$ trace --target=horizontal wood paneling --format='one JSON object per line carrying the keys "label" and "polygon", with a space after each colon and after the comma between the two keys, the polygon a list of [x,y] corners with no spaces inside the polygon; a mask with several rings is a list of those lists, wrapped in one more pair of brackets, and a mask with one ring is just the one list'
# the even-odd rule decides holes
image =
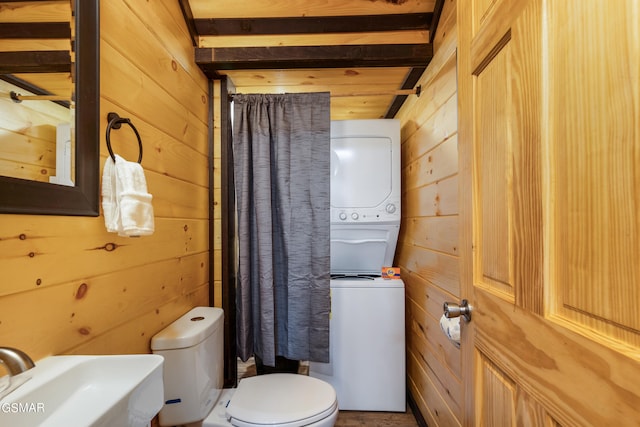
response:
{"label": "horizontal wood paneling", "polygon": [[[116,269],[125,269],[159,260],[175,258],[206,251],[207,247],[206,233],[208,225],[206,220],[188,219],[170,219],[156,218],[154,235],[133,239],[106,233],[102,217],[88,219],[71,217],[60,217],[7,215],[0,225],[0,250],[3,255],[0,259],[0,268],[3,272],[3,285],[0,292],[5,295],[58,285],[75,277],[88,277],[107,273]],[[21,222],[22,227],[16,231],[16,222]]]}
{"label": "horizontal wood paneling", "polygon": [[[410,111],[413,115],[411,120],[404,121],[401,131],[402,139],[405,145],[411,137],[416,138],[422,132],[428,134],[427,130],[434,127],[432,125],[425,128],[425,122],[434,115],[435,111],[441,111],[443,103],[456,93],[456,81],[447,76],[447,69],[455,69],[456,59],[456,34],[454,30],[445,40],[440,50],[434,57],[420,79],[422,90],[420,97],[409,97],[399,114],[403,115]],[[455,133],[455,127],[452,132],[448,132],[445,127],[445,134],[440,139],[446,139],[451,133]],[[438,143],[438,138],[431,138],[430,144]],[[432,145],[425,144],[423,152],[428,150]],[[457,110],[449,108],[450,114],[457,114]],[[448,120],[448,127],[456,121]],[[428,96],[422,96],[424,92]],[[423,145],[418,142],[418,146]]]}
{"label": "horizontal wood paneling", "polygon": [[70,48],[70,44],[68,39],[63,40],[55,39],[0,39],[0,52],[14,52],[34,50],[35,51],[68,51]]}
{"label": "horizontal wood paneling", "polygon": [[[253,0],[249,2],[239,2],[235,0],[216,0],[216,7],[212,9],[210,0],[189,0],[194,17],[199,18],[231,18],[251,16],[258,18],[296,16],[328,16],[415,13],[428,12],[434,9],[435,0],[371,1],[358,1],[328,0],[320,2],[311,2],[307,0]],[[215,16],[210,15],[215,12]]]}
{"label": "horizontal wood paneling", "polygon": [[0,16],[0,22],[8,23],[13,22],[17,23],[24,22],[62,22],[71,20],[71,3],[66,0],[52,0],[50,1],[25,1],[15,2],[2,8],[2,13]]}
{"label": "horizontal wood paneling", "polygon": [[149,312],[140,312],[135,321],[119,325],[92,340],[71,349],[66,353],[73,354],[112,354],[143,353],[150,352],[150,338],[173,321],[194,307],[208,305],[209,293],[209,286],[207,284],[194,289],[187,294],[178,296],[169,302]]}
{"label": "horizontal wood paneling", "polygon": [[[143,166],[146,170],[148,165],[152,165],[155,172],[170,179],[182,181],[201,187],[208,187],[208,157],[206,152],[202,154],[203,147],[191,147],[180,140],[160,130],[152,124],[141,119],[133,119],[143,142]],[[119,130],[112,130],[111,137],[111,144],[114,151],[125,159],[135,161],[138,156],[138,145],[134,133],[126,126]],[[124,118],[130,114],[118,106],[104,99],[101,104],[102,111],[119,111]],[[102,165],[108,154],[105,146],[101,163]],[[104,126],[106,131],[106,120]]]}
{"label": "horizontal wood paneling", "polygon": [[[131,0],[101,1],[101,136],[105,129],[107,112],[114,111],[131,119],[141,135],[144,148],[143,166],[149,191],[154,196],[155,232],[152,236],[128,238],[106,233],[103,216],[95,218],[48,216],[3,215],[0,222],[0,269],[4,272],[0,288],[0,343],[23,349],[36,360],[49,354],[147,353],[152,335],[195,305],[208,305],[210,272],[208,200],[208,117],[207,80],[193,61],[193,48],[177,2],[167,0],[150,2]],[[138,157],[135,136],[127,126],[111,133],[114,151],[129,159]],[[101,139],[101,169],[107,155],[106,144]]]}
{"label": "horizontal wood paneling", "polygon": [[457,189],[458,181],[457,176],[453,176],[440,181],[403,192],[403,216],[409,217],[430,216],[440,216],[457,214],[458,196]]}
{"label": "horizontal wood paneling", "polygon": [[407,303],[407,381],[409,389],[429,426],[458,426],[463,419],[464,395],[460,350],[442,333],[439,323],[445,301],[457,302],[460,298],[458,211],[458,168],[456,48],[456,0],[446,0],[434,41],[438,49],[419,82],[423,88],[420,97],[410,97],[397,115],[402,124],[402,148],[403,216],[395,262],[401,267],[405,284]]}
{"label": "horizontal wood paneling", "polygon": [[[431,286],[423,279],[413,274],[408,277],[407,297],[410,302],[407,312],[409,321],[408,334],[415,336],[410,341],[420,341],[424,343],[416,346],[417,354],[424,354],[421,358],[425,360],[433,360],[430,364],[438,366],[452,375],[442,377],[440,381],[456,393],[446,393],[453,395],[455,400],[459,403],[461,394],[461,370],[460,353],[455,345],[449,341],[445,335],[441,333],[439,323],[441,310],[444,302],[452,299],[452,295],[435,286]],[[429,354],[426,354],[425,348],[429,350]]]}
{"label": "horizontal wood paneling", "polygon": [[[115,111],[124,117],[131,117],[135,125],[138,119],[151,123],[160,130],[170,135],[204,154],[207,153],[206,135],[207,107],[204,103],[195,113],[179,103],[172,93],[168,92],[162,84],[153,80],[142,71],[136,65],[135,58],[126,58],[108,43],[101,43],[101,75],[104,82],[107,75],[112,83],[108,85],[103,83],[101,89],[103,98],[128,111],[128,115]],[[207,94],[199,91],[194,94],[199,99]],[[103,121],[106,129],[106,111],[101,111],[105,118]],[[163,72],[172,72],[170,67]]]}
{"label": "horizontal wood paneling", "polygon": [[200,36],[199,41],[199,47],[243,47],[262,46],[266,47],[283,46],[316,46],[382,44],[415,44],[428,43],[429,37],[429,31],[414,30],[413,31],[366,32],[361,32],[349,34],[323,34],[320,40],[317,34],[282,35],[275,37],[271,35],[233,36]]}
{"label": "horizontal wood paneling", "polygon": [[459,421],[446,403],[442,398],[431,378],[422,368],[412,353],[408,353],[407,368],[407,372],[409,379],[409,389],[413,395],[418,395],[422,404],[420,408],[429,426],[442,426],[453,427],[461,425]]}
{"label": "horizontal wood paneling", "polygon": [[406,190],[412,189],[431,184],[443,179],[456,175],[458,169],[457,144],[457,136],[455,135],[437,146],[432,150],[420,157],[415,159],[405,168],[404,173],[405,180],[404,184]]}
{"label": "horizontal wood paneling", "polygon": [[54,286],[49,286],[26,293],[31,304],[25,306],[19,302],[26,296],[21,293],[8,296],[2,299],[3,326],[8,328],[2,338],[12,342],[18,341],[25,330],[41,330],[43,334],[30,336],[30,345],[36,352],[61,351],[90,341],[117,326],[130,323],[146,312],[151,312],[181,296],[192,292],[191,283],[206,285],[208,272],[206,253],[199,254],[136,266],[96,276],[91,276]]}
{"label": "horizontal wood paneling", "polygon": [[393,96],[362,97],[356,96],[349,96],[342,98],[331,98],[331,120],[342,120],[357,119],[365,117],[378,118],[382,118],[386,107],[392,102]]}
{"label": "horizontal wood paneling", "polygon": [[[242,87],[244,93],[253,87],[272,86],[280,85],[281,92],[291,86],[303,86],[315,91],[314,86],[326,87],[330,85],[334,86],[336,81],[340,81],[345,86],[351,87],[361,85],[366,85],[375,87],[381,85],[393,86],[397,81],[407,74],[409,69],[405,67],[392,67],[381,70],[366,68],[342,68],[323,70],[303,69],[282,71],[274,70],[266,74],[258,70],[236,70],[226,72],[232,79],[237,88]],[[357,91],[357,87],[350,90]]]}
{"label": "horizontal wood paneling", "polygon": [[378,118],[382,116],[393,99],[393,95],[367,96],[347,96],[359,93],[371,93],[373,88],[378,92],[391,92],[397,90],[398,81],[402,80],[410,70],[406,67],[376,68],[350,68],[328,69],[306,69],[282,71],[274,70],[231,70],[222,72],[229,76],[235,85],[238,93],[278,93],[319,92],[330,91],[332,95],[331,102],[331,120],[342,120],[362,118]]}
{"label": "horizontal wood paneling", "polygon": [[[400,261],[399,263],[404,271],[416,274],[433,284],[454,295],[459,295],[460,290],[458,268],[458,261],[457,257],[448,255],[431,250],[405,244],[401,241],[397,250],[396,256]],[[442,315],[441,309],[438,318]]]}
{"label": "horizontal wood paneling", "polygon": [[442,217],[427,217],[407,218],[403,225],[406,244],[426,248],[451,255],[457,256],[459,252],[458,232],[459,224],[457,215]]}

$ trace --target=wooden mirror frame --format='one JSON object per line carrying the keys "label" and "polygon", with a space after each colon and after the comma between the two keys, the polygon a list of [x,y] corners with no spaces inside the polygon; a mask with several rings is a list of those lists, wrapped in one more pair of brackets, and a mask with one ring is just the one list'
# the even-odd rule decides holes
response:
{"label": "wooden mirror frame", "polygon": [[99,149],[100,145],[99,132],[99,103],[100,91],[99,68],[99,0],[75,0],[76,37],[75,42],[75,148],[75,186],[73,187],[8,177],[0,177],[0,213],[93,216],[99,216]]}

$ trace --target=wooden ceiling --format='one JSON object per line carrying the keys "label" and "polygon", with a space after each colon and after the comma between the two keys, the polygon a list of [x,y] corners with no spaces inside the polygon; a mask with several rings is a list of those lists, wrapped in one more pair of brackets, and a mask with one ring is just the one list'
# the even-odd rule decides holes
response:
{"label": "wooden ceiling", "polygon": [[[239,93],[332,92],[332,119],[348,119],[393,117],[409,94],[415,92],[417,82],[432,57],[432,41],[444,0],[179,0],[195,47],[195,61],[208,76],[215,79],[227,75]],[[39,95],[55,94],[67,99],[71,98],[72,76],[68,71],[74,58],[69,52],[69,39],[73,31],[69,23],[71,12],[68,0],[30,1],[0,0],[4,4],[0,28],[0,75],[11,74],[38,88],[29,91]],[[37,49],[24,47],[26,43],[33,43],[33,31],[37,32]],[[39,16],[39,22],[25,23],[25,16]]]}
{"label": "wooden ceiling", "polygon": [[196,62],[208,76],[215,79],[228,76],[238,93],[271,93],[331,91],[332,119],[361,119],[393,117],[409,94],[416,91],[416,84],[433,55],[432,42],[444,0],[180,0],[184,15],[193,38]]}

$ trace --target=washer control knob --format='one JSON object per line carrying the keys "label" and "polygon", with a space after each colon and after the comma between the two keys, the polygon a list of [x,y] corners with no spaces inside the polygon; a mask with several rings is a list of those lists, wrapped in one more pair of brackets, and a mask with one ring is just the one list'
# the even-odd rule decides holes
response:
{"label": "washer control knob", "polygon": [[351,215],[351,216],[353,220],[357,220],[359,217],[358,213],[354,212]]}
{"label": "washer control knob", "polygon": [[340,212],[339,215],[339,219],[342,220],[346,220],[347,218],[347,214],[344,212]]}
{"label": "washer control knob", "polygon": [[396,212],[396,208],[395,204],[391,203],[390,203],[386,205],[386,212],[392,214],[392,213]]}

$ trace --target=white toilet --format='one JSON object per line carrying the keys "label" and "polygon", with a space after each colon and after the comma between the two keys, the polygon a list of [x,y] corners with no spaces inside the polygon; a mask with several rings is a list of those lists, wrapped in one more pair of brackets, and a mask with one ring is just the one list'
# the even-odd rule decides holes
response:
{"label": "white toilet", "polygon": [[267,425],[271,427],[333,427],[339,414],[336,393],[331,385],[319,379],[297,374],[269,374],[242,379],[236,389],[222,389],[223,379],[223,310],[211,307],[196,307],[178,319],[153,337],[151,343],[153,353],[164,356],[164,385],[165,403],[159,415],[160,426],[173,426],[188,425],[208,427],[221,426],[255,427]]}

